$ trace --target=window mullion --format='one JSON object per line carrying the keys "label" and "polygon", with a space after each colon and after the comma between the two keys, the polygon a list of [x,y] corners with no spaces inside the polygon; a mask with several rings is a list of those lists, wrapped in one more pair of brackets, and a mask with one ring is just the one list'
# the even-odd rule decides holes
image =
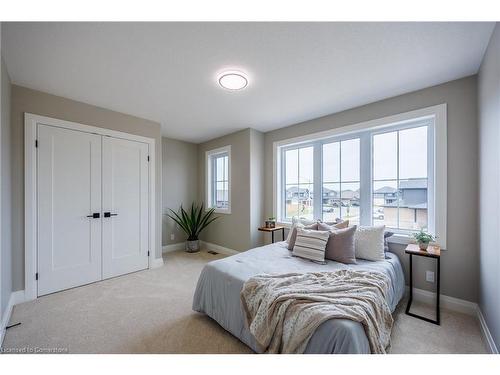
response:
{"label": "window mullion", "polygon": [[373,192],[372,171],[372,137],[370,133],[363,133],[360,137],[360,225],[368,226],[372,224],[372,196]]}
{"label": "window mullion", "polygon": [[297,217],[300,218],[300,156],[301,152],[299,147],[297,150],[297,208],[296,206]]}
{"label": "window mullion", "polygon": [[400,144],[399,146],[400,132],[398,129],[397,134],[396,140],[397,150],[396,156],[397,166],[397,173],[396,178],[397,178],[396,182],[397,186],[396,185],[397,199],[397,228],[400,229],[400,183],[399,179],[400,175],[400,160],[399,156],[400,156],[399,150]]}
{"label": "window mullion", "polygon": [[313,219],[319,219],[323,220],[322,205],[323,190],[322,187],[322,142],[315,142],[313,150],[313,189],[314,193],[313,204]]}
{"label": "window mullion", "polygon": [[286,167],[285,150],[283,149],[281,153],[281,180],[280,187],[281,199],[281,203],[278,203],[279,207],[278,206],[279,213],[280,211],[282,221],[286,221],[286,185]]}
{"label": "window mullion", "polygon": [[433,123],[432,125],[428,125],[427,130],[428,136],[427,143],[428,141],[427,150],[427,198],[428,212],[427,210],[428,229],[432,234],[436,235],[436,217],[435,212],[436,207],[435,194],[435,168],[434,157],[435,153],[434,146],[434,138],[435,136],[434,131],[435,127]]}

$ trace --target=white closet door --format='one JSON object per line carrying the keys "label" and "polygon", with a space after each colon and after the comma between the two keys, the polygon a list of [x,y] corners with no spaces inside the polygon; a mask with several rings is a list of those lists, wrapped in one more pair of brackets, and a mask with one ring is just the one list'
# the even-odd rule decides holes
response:
{"label": "white closet door", "polygon": [[109,137],[103,137],[103,183],[102,187],[103,199],[103,245],[102,254],[104,279],[119,275],[148,268],[148,257],[149,243],[148,239],[149,227],[149,186],[148,145],[144,143]]}
{"label": "white closet door", "polygon": [[92,213],[101,214],[101,136],[92,134],[44,125],[38,125],[37,131],[38,147],[37,151],[38,217],[38,296],[101,280],[101,218],[92,218]]}

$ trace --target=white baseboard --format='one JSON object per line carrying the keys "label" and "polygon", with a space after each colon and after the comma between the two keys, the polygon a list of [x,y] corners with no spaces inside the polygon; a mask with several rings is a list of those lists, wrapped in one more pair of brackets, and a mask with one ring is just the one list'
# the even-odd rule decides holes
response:
{"label": "white baseboard", "polygon": [[5,312],[0,323],[0,348],[2,347],[6,329],[10,320],[14,306],[23,302],[25,302],[25,294],[24,289],[20,291],[12,292],[9,299]]}
{"label": "white baseboard", "polygon": [[479,305],[477,308],[477,315],[480,323],[480,327],[483,335],[485,338],[485,340],[489,349],[492,354],[499,354],[498,348],[497,348],[490,331],[485,320],[480,308],[479,309]]}
{"label": "white baseboard", "polygon": [[180,250],[184,250],[186,245],[185,246],[185,242],[180,242],[182,243],[178,243],[166,245],[165,244],[162,248],[162,252],[163,254],[171,252]]}
{"label": "white baseboard", "polygon": [[237,251],[232,249],[228,248],[215,244],[204,241],[201,241],[201,245],[208,250],[228,255],[233,255],[241,253]]}
{"label": "white baseboard", "polygon": [[[443,308],[462,313],[475,316],[477,313],[477,303],[472,302],[441,294],[440,297],[440,306]],[[436,300],[436,293],[417,288],[413,288],[413,300],[429,304],[434,304]],[[407,292],[410,290],[407,286]]]}
{"label": "white baseboard", "polygon": [[151,268],[152,269],[162,267],[164,264],[163,258],[154,258],[156,259],[152,259]]}

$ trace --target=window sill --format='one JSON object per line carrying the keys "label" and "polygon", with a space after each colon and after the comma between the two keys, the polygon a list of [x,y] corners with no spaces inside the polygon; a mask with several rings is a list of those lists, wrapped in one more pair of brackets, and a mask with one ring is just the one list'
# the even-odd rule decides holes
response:
{"label": "window sill", "polygon": [[231,214],[231,210],[220,209],[216,209],[215,208],[214,213],[221,214],[229,214],[227,215]]}
{"label": "window sill", "polygon": [[411,236],[403,234],[394,234],[394,235],[388,238],[387,241],[389,243],[401,244],[406,245],[413,242]]}
{"label": "window sill", "polygon": [[290,229],[292,225],[290,224],[292,223],[286,222],[282,222],[278,221],[277,220],[276,225],[286,227],[284,228]]}

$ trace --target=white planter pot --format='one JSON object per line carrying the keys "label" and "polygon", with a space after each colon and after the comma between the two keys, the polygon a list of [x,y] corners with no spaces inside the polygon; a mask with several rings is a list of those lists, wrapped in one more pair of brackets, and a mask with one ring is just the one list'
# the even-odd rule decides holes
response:
{"label": "white planter pot", "polygon": [[190,240],[186,241],[186,251],[191,253],[198,252],[200,249],[200,242],[199,240],[189,241]]}
{"label": "white planter pot", "polygon": [[426,251],[428,247],[429,243],[423,242],[419,242],[418,244],[420,249]]}

